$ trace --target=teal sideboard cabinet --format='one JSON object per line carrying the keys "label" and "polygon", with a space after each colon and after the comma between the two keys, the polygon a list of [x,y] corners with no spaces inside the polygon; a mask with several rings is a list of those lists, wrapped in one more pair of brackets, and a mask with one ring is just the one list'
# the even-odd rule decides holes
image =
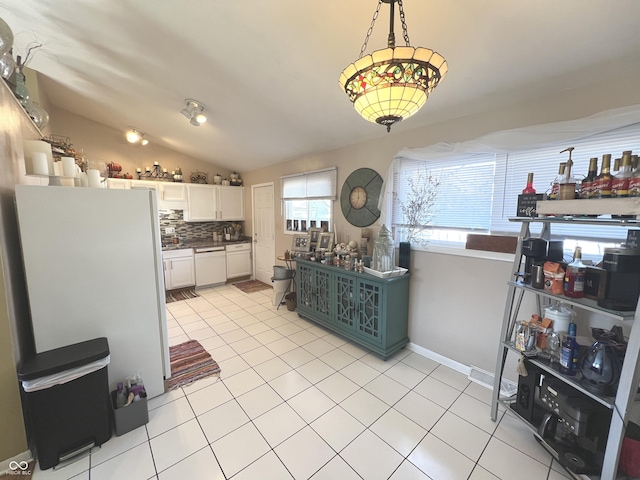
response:
{"label": "teal sideboard cabinet", "polygon": [[361,273],[298,258],[296,263],[297,311],[300,317],[307,318],[350,339],[373,351],[385,359],[407,344],[409,289],[410,273],[397,277],[383,279],[366,273]]}

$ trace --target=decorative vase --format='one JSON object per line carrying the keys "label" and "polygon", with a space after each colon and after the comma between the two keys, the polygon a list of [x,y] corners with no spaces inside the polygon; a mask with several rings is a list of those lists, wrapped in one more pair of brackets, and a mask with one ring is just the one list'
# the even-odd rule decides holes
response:
{"label": "decorative vase", "polygon": [[384,224],[380,230],[378,237],[374,245],[373,256],[373,269],[382,272],[390,271],[394,269],[395,261],[395,249],[391,233]]}
{"label": "decorative vase", "polygon": [[410,242],[399,242],[399,260],[398,265],[402,268],[410,269],[410,262],[411,246]]}
{"label": "decorative vase", "polygon": [[0,76],[5,79],[9,79],[14,72],[16,67],[16,62],[11,53],[12,52],[6,52],[0,56]]}

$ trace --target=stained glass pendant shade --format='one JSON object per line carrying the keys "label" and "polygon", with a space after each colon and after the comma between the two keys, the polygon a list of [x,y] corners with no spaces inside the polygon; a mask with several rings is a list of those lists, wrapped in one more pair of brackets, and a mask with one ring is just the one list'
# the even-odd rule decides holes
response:
{"label": "stained glass pendant shade", "polygon": [[[425,103],[430,93],[447,73],[447,63],[443,56],[430,49],[410,46],[404,14],[402,0],[379,0],[374,17],[358,59],[347,67],[340,76],[339,83],[353,104],[357,112],[366,120],[386,126],[388,132],[392,125],[415,114]],[[375,51],[368,55],[364,55],[369,38],[382,3],[390,3],[390,27],[388,48]],[[395,47],[395,37],[393,32],[395,3],[398,4],[406,46]]]}

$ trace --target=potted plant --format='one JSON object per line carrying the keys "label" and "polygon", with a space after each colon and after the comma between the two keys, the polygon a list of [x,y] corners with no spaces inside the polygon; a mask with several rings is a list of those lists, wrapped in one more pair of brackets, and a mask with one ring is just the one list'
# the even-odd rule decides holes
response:
{"label": "potted plant", "polygon": [[426,249],[429,241],[426,228],[430,223],[435,213],[435,204],[440,183],[440,179],[432,174],[427,168],[425,163],[424,167],[413,173],[407,179],[408,188],[402,199],[397,192],[393,193],[394,201],[398,206],[399,220],[396,224],[396,229],[401,229],[401,237],[404,241],[400,241],[400,257],[399,266],[409,269],[409,255],[411,243]]}

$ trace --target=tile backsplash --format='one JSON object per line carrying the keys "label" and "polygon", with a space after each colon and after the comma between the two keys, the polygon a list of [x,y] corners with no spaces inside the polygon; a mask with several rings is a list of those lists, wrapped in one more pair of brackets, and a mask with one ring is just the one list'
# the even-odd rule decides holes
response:
{"label": "tile backsplash", "polygon": [[[159,210],[160,231],[163,244],[171,243],[174,236],[177,236],[181,242],[190,241],[212,240],[214,231],[222,232],[225,227],[231,226],[231,222],[184,222],[183,210]],[[170,227],[175,228],[175,233],[169,234],[165,234],[165,228]],[[244,222],[233,222],[234,223],[240,223],[243,227],[241,235],[244,233]]]}

